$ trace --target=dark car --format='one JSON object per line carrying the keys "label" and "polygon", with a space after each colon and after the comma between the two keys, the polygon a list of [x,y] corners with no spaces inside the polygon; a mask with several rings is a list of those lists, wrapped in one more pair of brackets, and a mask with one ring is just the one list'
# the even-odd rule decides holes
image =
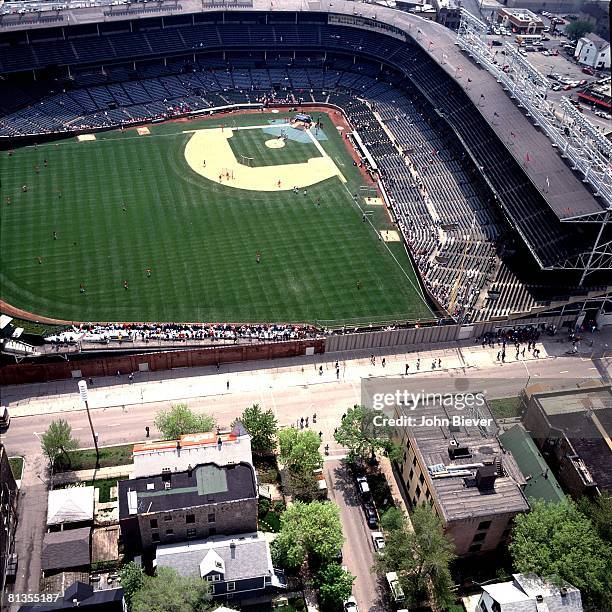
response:
{"label": "dark car", "polygon": [[374,504],[371,502],[365,502],[363,505],[365,515],[367,524],[372,529],[376,529],[378,526],[378,518],[376,510]]}

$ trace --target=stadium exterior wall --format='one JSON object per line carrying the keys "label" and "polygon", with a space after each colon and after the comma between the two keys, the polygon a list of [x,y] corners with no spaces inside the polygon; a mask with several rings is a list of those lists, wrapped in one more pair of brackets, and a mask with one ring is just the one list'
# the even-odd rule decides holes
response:
{"label": "stadium exterior wall", "polygon": [[313,339],[261,344],[243,345],[176,351],[170,351],[99,358],[89,358],[78,360],[47,363],[25,363],[3,366],[0,370],[0,385],[22,384],[74,378],[78,371],[83,378],[92,377],[113,376],[119,371],[122,375],[144,370],[161,371],[177,368],[210,366],[226,363],[304,356],[309,348],[313,349],[315,354],[325,353],[325,339]]}

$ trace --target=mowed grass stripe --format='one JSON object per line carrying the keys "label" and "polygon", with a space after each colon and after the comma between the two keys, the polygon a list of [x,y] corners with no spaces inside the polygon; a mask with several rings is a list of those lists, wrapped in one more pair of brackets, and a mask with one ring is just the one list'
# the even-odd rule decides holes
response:
{"label": "mowed grass stripe", "polygon": [[[189,137],[183,130],[220,125],[222,120],[155,125],[151,137],[139,137],[131,130],[102,134],[97,141],[80,143],[73,140],[19,149],[10,157],[4,153],[0,158],[4,197],[12,197],[11,207],[2,202],[0,236],[2,240],[1,299],[37,314],[73,320],[224,321],[333,321],[339,324],[359,318],[373,321],[430,318],[429,310],[368,224],[364,224],[350,194],[356,192],[363,181],[330,119],[322,119],[327,138],[322,146],[339,164],[348,181],[345,187],[336,177],[309,188],[306,196],[288,191],[266,193],[236,189],[208,181],[188,168],[182,152]],[[268,149],[260,130],[238,131],[246,136],[242,143],[261,156],[286,153],[286,163],[303,162],[301,149]],[[276,115],[237,115],[237,125],[260,124]],[[414,277],[410,263],[400,245],[390,245],[404,270]],[[390,227],[383,211],[377,212],[376,227]],[[263,252],[260,265],[254,259],[257,250]],[[26,182],[30,188],[24,195],[19,188]],[[85,283],[86,294],[79,293],[79,283]],[[129,290],[123,289],[122,280],[129,280]],[[43,158],[49,159],[49,168],[43,168]],[[316,147],[290,142],[297,147]]]}

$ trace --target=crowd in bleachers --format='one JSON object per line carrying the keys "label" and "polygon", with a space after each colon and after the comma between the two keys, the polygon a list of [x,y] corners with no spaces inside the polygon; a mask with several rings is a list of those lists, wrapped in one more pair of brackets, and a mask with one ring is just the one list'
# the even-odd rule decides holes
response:
{"label": "crowd in bleachers", "polygon": [[47,336],[46,341],[54,344],[75,343],[144,342],[157,341],[184,342],[196,340],[219,341],[259,340],[264,341],[285,341],[316,337],[318,332],[315,327],[303,325],[269,324],[244,324],[240,325],[224,324],[192,324],[110,323],[108,324],[92,324],[74,325],[57,335]]}

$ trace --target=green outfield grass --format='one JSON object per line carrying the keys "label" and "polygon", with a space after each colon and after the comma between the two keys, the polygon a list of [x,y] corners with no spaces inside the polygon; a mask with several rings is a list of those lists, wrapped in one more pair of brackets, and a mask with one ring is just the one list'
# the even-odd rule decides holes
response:
{"label": "green outfield grass", "polygon": [[[98,134],[95,142],[77,142],[76,138],[0,153],[0,174],[2,178],[0,299],[32,313],[74,321],[286,321],[337,324],[431,318],[430,310],[417,291],[415,274],[401,244],[381,242],[351,198],[364,181],[346,150],[342,138],[327,116],[323,116],[324,149],[335,161],[349,182],[344,184],[336,177],[309,187],[307,196],[289,191],[261,192],[237,189],[205,179],[187,166],[183,150],[190,136],[182,131],[224,125],[260,125],[283,114],[244,114],[206,121],[155,124],[149,136],[138,136],[135,129]],[[257,160],[254,165],[294,163],[319,154],[314,145],[289,142],[285,149],[270,150],[263,144],[270,136],[244,130],[232,145]],[[378,229],[392,228],[382,206],[372,206],[372,223]],[[262,254],[261,262],[256,264],[256,251]],[[27,194],[20,190],[27,183]]]}

